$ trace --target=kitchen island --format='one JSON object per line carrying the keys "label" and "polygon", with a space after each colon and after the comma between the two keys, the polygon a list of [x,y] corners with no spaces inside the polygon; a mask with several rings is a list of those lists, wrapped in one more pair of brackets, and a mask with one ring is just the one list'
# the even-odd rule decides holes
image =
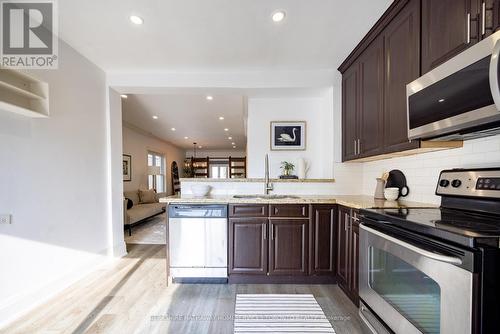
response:
{"label": "kitchen island", "polygon": [[[229,195],[198,198],[191,196],[173,196],[162,199],[172,207],[179,207],[193,205],[222,205],[227,208],[227,233],[222,237],[227,238],[227,282],[232,283],[240,283],[333,284],[337,283],[354,303],[358,305],[359,210],[367,208],[391,208],[399,210],[414,208],[435,207],[435,205],[404,201],[375,200],[372,196],[356,195],[309,195],[305,196],[283,195]],[[170,230],[167,223],[167,235]]]}

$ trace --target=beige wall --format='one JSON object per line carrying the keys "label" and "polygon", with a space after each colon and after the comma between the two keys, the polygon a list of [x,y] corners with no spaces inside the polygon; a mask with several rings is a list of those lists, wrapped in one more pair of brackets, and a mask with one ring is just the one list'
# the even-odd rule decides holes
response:
{"label": "beige wall", "polygon": [[171,187],[171,162],[176,161],[179,166],[179,171],[182,175],[183,162],[185,157],[185,150],[177,147],[167,142],[161,140],[141,131],[124,124],[123,129],[123,153],[132,156],[132,181],[128,182],[124,182],[124,191],[127,191],[147,188],[147,151],[153,151],[165,155],[166,161],[166,180],[167,184],[166,189],[168,194],[172,194]]}

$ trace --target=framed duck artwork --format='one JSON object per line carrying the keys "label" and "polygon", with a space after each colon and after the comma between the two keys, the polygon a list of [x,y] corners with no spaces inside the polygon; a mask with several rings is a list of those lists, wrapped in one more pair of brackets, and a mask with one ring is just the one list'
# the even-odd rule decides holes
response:
{"label": "framed duck artwork", "polygon": [[271,150],[306,150],[306,121],[272,121],[271,124]]}

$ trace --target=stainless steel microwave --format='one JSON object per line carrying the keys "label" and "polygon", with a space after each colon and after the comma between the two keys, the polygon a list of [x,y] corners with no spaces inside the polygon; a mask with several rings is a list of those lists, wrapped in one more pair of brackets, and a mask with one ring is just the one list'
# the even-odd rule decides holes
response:
{"label": "stainless steel microwave", "polygon": [[434,138],[447,139],[464,139],[473,138],[500,133],[500,93],[499,78],[500,32],[497,32],[473,46],[407,85],[407,100],[408,134],[409,139],[430,139]]}

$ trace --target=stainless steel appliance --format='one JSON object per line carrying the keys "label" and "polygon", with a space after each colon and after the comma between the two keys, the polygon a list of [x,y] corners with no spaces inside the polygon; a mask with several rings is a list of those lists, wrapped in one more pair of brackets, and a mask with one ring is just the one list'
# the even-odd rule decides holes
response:
{"label": "stainless steel appliance", "polygon": [[412,139],[438,138],[443,139],[465,139],[500,133],[500,93],[499,80],[500,32],[497,32],[412,82],[407,85],[408,136]]}
{"label": "stainless steel appliance", "polygon": [[500,293],[500,173],[500,169],[448,170],[441,172],[436,192],[441,198],[441,206],[437,208],[370,209],[361,211],[360,241],[360,272],[359,285],[361,302],[360,315],[374,332],[384,332],[385,328],[398,333],[491,333],[497,330],[500,305],[496,300]]}
{"label": "stainless steel appliance", "polygon": [[183,205],[169,205],[169,241],[170,273],[174,282],[227,282],[227,205]]}

